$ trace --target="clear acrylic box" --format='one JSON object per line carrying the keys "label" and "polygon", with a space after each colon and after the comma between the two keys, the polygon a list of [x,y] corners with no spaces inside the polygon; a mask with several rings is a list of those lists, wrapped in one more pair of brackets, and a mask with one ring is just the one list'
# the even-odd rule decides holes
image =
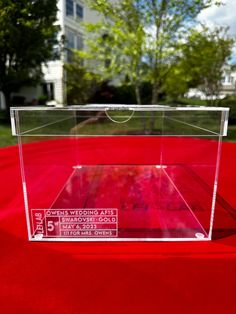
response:
{"label": "clear acrylic box", "polygon": [[194,240],[202,241],[211,239],[212,234],[221,149],[222,137],[227,135],[228,115],[230,109],[217,107],[184,107],[120,105],[86,105],[59,108],[41,107],[20,107],[11,109],[12,133],[18,137],[24,199],[29,239],[35,241],[174,241]]}

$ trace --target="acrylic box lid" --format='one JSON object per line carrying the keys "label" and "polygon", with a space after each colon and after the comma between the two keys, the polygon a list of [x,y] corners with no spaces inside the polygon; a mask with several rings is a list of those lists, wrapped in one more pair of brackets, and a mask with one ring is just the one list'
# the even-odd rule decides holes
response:
{"label": "acrylic box lid", "polygon": [[229,108],[222,107],[188,106],[178,106],[174,107],[165,105],[143,105],[121,104],[88,104],[86,105],[60,107],[49,107],[45,106],[37,107],[12,107],[11,112],[12,134],[24,136],[95,136],[138,135],[171,136],[227,136]]}

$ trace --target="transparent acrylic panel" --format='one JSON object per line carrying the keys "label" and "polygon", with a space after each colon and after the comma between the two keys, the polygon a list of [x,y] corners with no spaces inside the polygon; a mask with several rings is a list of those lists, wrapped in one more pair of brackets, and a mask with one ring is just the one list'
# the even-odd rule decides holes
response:
{"label": "transparent acrylic panel", "polygon": [[12,131],[18,136],[29,237],[32,240],[104,241],[157,240],[207,240],[211,238],[221,145],[221,137],[227,134],[228,109],[222,108],[177,108],[154,106],[81,106],[58,109],[26,109],[16,108],[12,110]]}

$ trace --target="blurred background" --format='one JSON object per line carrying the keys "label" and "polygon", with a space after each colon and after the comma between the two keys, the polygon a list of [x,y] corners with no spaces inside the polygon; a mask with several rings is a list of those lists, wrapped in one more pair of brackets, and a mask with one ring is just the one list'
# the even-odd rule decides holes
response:
{"label": "blurred background", "polygon": [[9,112],[11,106],[58,106],[58,107],[91,103],[120,104],[157,104],[175,106],[219,106],[230,107],[229,131],[227,141],[236,141],[236,54],[235,43],[236,21],[236,2],[232,0],[225,0],[223,5],[219,0],[177,0],[173,1],[161,0],[146,1],[142,0],[82,0],[44,0],[6,1],[0,0],[0,147],[16,144],[16,138],[11,136]]}

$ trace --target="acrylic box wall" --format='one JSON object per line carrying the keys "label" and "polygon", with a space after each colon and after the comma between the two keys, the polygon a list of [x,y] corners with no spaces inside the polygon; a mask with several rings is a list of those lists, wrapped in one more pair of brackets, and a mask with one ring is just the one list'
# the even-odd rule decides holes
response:
{"label": "acrylic box wall", "polygon": [[143,240],[156,241],[207,240],[211,239],[221,151],[221,139],[227,134],[228,108],[200,107],[176,107],[113,105],[87,105],[66,108],[24,107],[11,109],[12,132],[18,137],[23,189],[29,239],[36,241],[122,241]]}

